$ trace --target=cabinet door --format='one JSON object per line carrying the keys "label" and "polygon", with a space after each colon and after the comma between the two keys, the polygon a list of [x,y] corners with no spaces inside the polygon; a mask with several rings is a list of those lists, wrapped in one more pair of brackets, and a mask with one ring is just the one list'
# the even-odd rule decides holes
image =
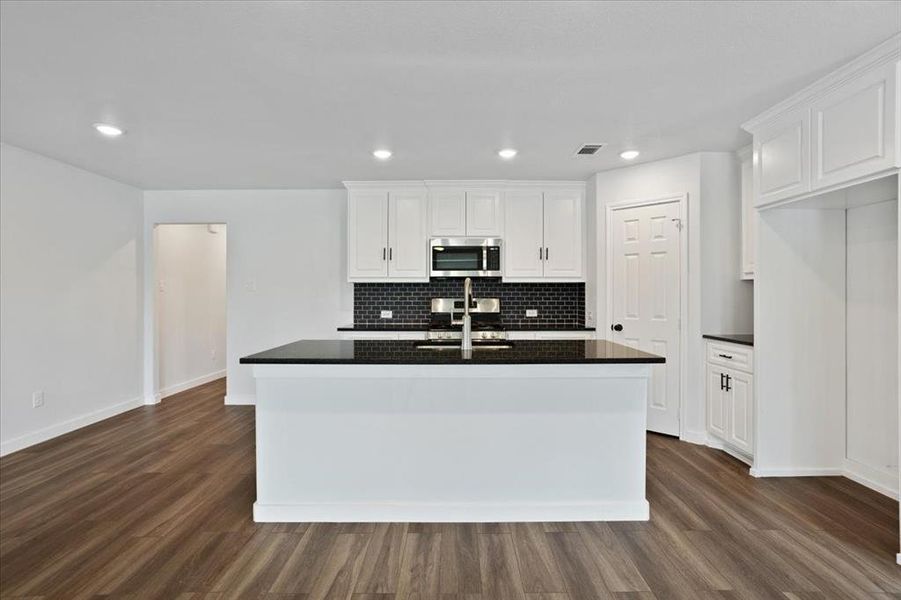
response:
{"label": "cabinet door", "polygon": [[466,234],[470,236],[489,237],[501,237],[503,229],[503,193],[499,190],[488,190],[484,191],[466,191]]}
{"label": "cabinet door", "polygon": [[466,234],[466,193],[462,190],[435,189],[429,192],[430,233],[432,237],[443,237],[462,236]]}
{"label": "cabinet door", "polygon": [[504,279],[513,281],[520,280],[540,279],[543,275],[543,196],[541,191],[536,189],[507,190],[505,197],[505,233],[503,245],[503,261]]}
{"label": "cabinet door", "polygon": [[741,268],[740,278],[747,280],[753,280],[755,275],[756,249],[756,210],[754,206],[753,183],[753,168],[750,153],[742,158],[741,165]]}
{"label": "cabinet door", "polygon": [[707,365],[706,407],[708,432],[723,440],[727,440],[727,413],[728,409],[726,393],[724,388],[725,376],[725,371],[719,367]]}
{"label": "cabinet door", "polygon": [[411,190],[391,191],[389,195],[388,226],[388,275],[391,280],[428,281],[427,191],[423,190]]}
{"label": "cabinet door", "polygon": [[583,253],[582,214],[583,196],[580,190],[548,190],[544,194],[544,278],[576,280],[583,278]]}
{"label": "cabinet door", "polygon": [[812,109],[811,135],[812,159],[812,190],[846,182],[894,167],[897,152],[896,123],[898,104],[896,83],[898,62],[880,66],[843,85],[814,102]]}
{"label": "cabinet door", "polygon": [[388,274],[387,248],[388,244],[388,193],[384,191],[367,191],[358,190],[348,192],[348,277],[350,281],[370,280],[385,280]]}
{"label": "cabinet door", "polygon": [[728,382],[730,390],[727,392],[728,414],[728,424],[726,436],[726,441],[735,448],[749,455],[753,455],[753,387],[751,375],[737,371],[726,370],[725,374],[729,377]]}
{"label": "cabinet door", "polygon": [[797,112],[774,125],[754,134],[754,174],[755,206],[761,206],[805,193],[810,190],[809,173],[809,110],[805,109]]}

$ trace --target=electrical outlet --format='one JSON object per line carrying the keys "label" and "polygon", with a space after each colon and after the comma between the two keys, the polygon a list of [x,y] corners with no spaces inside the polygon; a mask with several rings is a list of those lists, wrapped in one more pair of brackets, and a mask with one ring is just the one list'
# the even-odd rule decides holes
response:
{"label": "electrical outlet", "polygon": [[32,400],[33,408],[38,408],[44,406],[44,391],[40,390],[33,392],[32,396]]}
{"label": "electrical outlet", "polygon": [[245,285],[245,289],[249,292],[256,292],[257,290],[257,284],[255,279],[251,279],[246,281]]}
{"label": "electrical outlet", "polygon": [[214,361],[215,361],[217,357],[217,353],[215,348],[212,348],[211,351],[211,360]]}
{"label": "electrical outlet", "polygon": [[389,310],[382,310],[380,314],[381,318],[384,319],[392,319],[393,317],[393,311]]}
{"label": "electrical outlet", "polygon": [[537,309],[527,309],[526,312],[526,317],[529,318],[534,318],[538,316],[538,312]]}

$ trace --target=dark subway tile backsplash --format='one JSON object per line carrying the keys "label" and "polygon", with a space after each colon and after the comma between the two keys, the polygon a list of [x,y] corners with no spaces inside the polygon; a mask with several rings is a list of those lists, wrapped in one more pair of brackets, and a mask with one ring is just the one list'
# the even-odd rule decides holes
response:
{"label": "dark subway tile backsplash", "polygon": [[[502,283],[500,279],[484,278],[473,280],[473,293],[475,297],[500,297],[502,318],[504,326],[523,329],[576,328],[585,326],[585,283]],[[426,283],[354,283],[354,325],[415,324],[428,325],[430,312],[430,302],[433,297],[447,297],[462,298],[462,279],[436,279]],[[393,318],[389,320],[380,318],[381,310],[392,310]],[[538,317],[526,318],[526,309],[537,309]]]}

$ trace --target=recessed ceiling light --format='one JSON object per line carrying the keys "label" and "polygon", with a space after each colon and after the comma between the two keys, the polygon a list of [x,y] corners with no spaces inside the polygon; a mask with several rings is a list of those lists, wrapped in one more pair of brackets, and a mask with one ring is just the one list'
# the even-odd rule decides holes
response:
{"label": "recessed ceiling light", "polygon": [[620,153],[620,157],[625,160],[633,160],[639,155],[639,151],[635,150],[628,150]]}
{"label": "recessed ceiling light", "polygon": [[378,149],[373,152],[373,156],[380,160],[388,160],[392,155],[392,151],[385,149]]}
{"label": "recessed ceiling light", "polygon": [[498,154],[502,159],[509,160],[513,158],[517,155],[517,150],[510,148],[506,148],[499,151],[498,150]]}
{"label": "recessed ceiling light", "polygon": [[113,125],[101,123],[96,123],[92,126],[100,133],[108,137],[116,137],[120,136],[125,132],[122,129]]}

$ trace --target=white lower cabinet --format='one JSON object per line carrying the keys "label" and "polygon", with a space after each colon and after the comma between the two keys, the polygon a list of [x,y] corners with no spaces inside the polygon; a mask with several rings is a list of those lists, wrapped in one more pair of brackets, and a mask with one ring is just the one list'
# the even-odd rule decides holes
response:
{"label": "white lower cabinet", "polygon": [[[708,434],[715,437],[730,449],[750,458],[754,456],[754,404],[752,362],[750,357],[754,351],[749,347],[717,341],[708,343],[706,375],[706,416]],[[735,357],[745,357],[734,365],[724,366],[726,361]]]}

